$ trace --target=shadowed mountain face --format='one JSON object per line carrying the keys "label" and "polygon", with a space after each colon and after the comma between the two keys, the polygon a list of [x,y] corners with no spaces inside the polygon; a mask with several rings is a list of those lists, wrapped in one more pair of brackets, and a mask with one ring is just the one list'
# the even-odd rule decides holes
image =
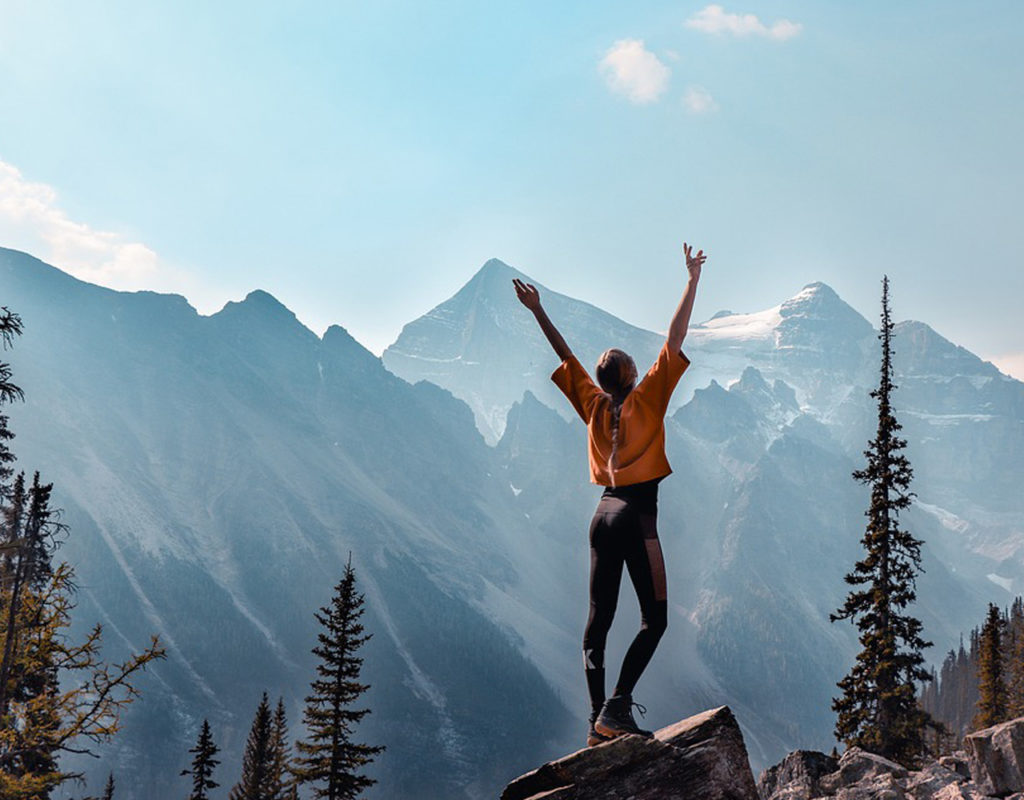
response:
{"label": "shadowed mountain face", "polygon": [[[491,797],[509,778],[581,743],[586,709],[579,641],[587,612],[587,528],[599,490],[586,482],[585,432],[548,378],[558,361],[511,289],[512,269],[492,260],[454,297],[405,329],[383,360],[416,385],[397,378],[338,326],[318,339],[270,296],[260,291],[210,317],[199,317],[180,297],[118,293],[81,283],[23,254],[0,250],[0,301],[23,315],[27,331],[9,355],[28,402],[10,409],[20,463],[53,481],[72,533],[63,554],[78,565],[83,589],[76,622],[105,621],[114,654],[160,632],[172,655],[153,671],[115,746],[121,797],[164,779],[171,797],[202,717],[208,716],[227,757],[217,780],[230,787],[260,691],[284,694],[294,730],[312,671],[313,609],[326,603],[350,549],[367,605],[364,677],[373,685],[361,736],[389,746],[372,773],[381,780],[375,796]],[[833,721],[828,702],[858,647],[851,627],[827,622],[846,592],[842,577],[857,557],[869,493],[850,478],[873,431],[878,344],[872,326],[823,284],[813,284],[773,309],[752,314],[723,313],[691,330],[684,348],[692,360],[667,421],[667,448],[675,472],[661,484],[659,527],[669,575],[670,627],[637,690],[651,728],[726,702],[738,713],[756,769],[799,746],[828,750]],[[1013,487],[1022,473],[1024,387],[919,323],[902,323],[896,337],[897,413],[907,435],[919,501],[904,520],[927,544],[918,608],[938,658],[995,601],[1021,590],[1024,502]],[[544,291],[545,306],[585,365],[608,346],[624,347],[644,371],[663,340],[586,304]],[[625,584],[607,656],[616,665],[638,624],[635,596]]]}
{"label": "shadowed mountain face", "polygon": [[181,298],[147,293],[123,294],[84,284],[23,254],[0,250],[0,297],[23,317],[25,332],[8,356],[28,402],[10,408],[19,465],[55,482],[55,500],[72,532],[60,555],[77,565],[81,592],[75,620],[80,629],[103,621],[111,656],[145,645],[150,633],[160,633],[170,657],[144,677],[145,698],[128,712],[126,729],[100,763],[83,764],[103,776],[116,763],[119,796],[155,797],[150,787],[165,786],[169,798],[187,790],[176,774],[186,763],[201,720],[207,715],[226,759],[215,777],[225,787],[237,780],[240,753],[261,691],[284,695],[293,729],[300,729],[301,704],[313,676],[314,610],[328,602],[350,550],[366,600],[365,626],[374,635],[362,651],[372,713],[359,728],[364,740],[389,746],[371,772],[382,781],[378,796],[475,797],[491,794],[518,771],[544,755],[550,741],[563,746],[569,717],[564,704],[506,631],[494,623],[486,603],[518,581],[514,562],[505,551],[531,530],[506,483],[488,475],[494,461],[465,405],[430,383],[413,386],[395,377],[341,328],[331,328],[321,341],[267,293],[255,292],[211,317],[199,317]]}

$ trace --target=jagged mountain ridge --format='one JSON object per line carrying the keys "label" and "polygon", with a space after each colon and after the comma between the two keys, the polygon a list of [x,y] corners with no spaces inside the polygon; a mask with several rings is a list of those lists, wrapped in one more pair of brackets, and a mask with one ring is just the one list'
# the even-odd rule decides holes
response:
{"label": "jagged mountain ridge", "polygon": [[[496,447],[486,447],[468,407],[432,384],[401,382],[339,327],[318,340],[267,294],[256,293],[211,318],[199,317],[180,297],[110,292],[52,275],[44,265],[21,255],[17,271],[0,270],[0,288],[38,315],[11,356],[31,401],[15,414],[15,453],[56,480],[73,527],[92,609],[137,642],[160,619],[175,636],[181,655],[167,665],[165,702],[145,705],[178,734],[240,673],[248,685],[226,692],[220,713],[237,753],[260,691],[272,679],[300,697],[304,656],[315,598],[310,575],[327,576],[352,547],[364,569],[377,643],[387,639],[370,668],[392,678],[373,697],[376,731],[389,737],[395,759],[383,774],[393,791],[405,781],[438,775],[423,763],[435,758],[467,797],[490,796],[497,781],[535,764],[538,759],[504,743],[484,753],[465,748],[490,742],[479,704],[490,699],[554,740],[552,753],[574,746],[585,703],[578,641],[586,614],[585,531],[598,491],[587,483],[582,426],[555,411],[521,384]],[[750,326],[727,315],[692,329],[686,348],[696,356],[679,394],[693,397],[668,419],[668,450],[675,472],[662,486],[660,527],[670,574],[670,630],[642,683],[653,726],[728,701],[745,724],[753,762],[763,767],[797,745],[823,747],[832,723],[827,700],[855,650],[853,633],[826,622],[843,591],[842,576],[856,555],[866,498],[848,478],[871,431],[869,324],[861,387],[836,381],[836,368],[855,376],[849,354],[834,365],[797,359],[832,354],[826,313],[837,301],[813,286],[809,296],[787,306],[791,350],[775,353],[776,337],[748,337],[761,355],[755,360],[714,328]],[[1020,515],[1009,497],[1002,515],[955,516],[945,495],[923,494],[908,521],[929,543],[921,606],[928,630],[939,643],[974,623],[995,585],[988,574],[1013,582],[1020,564],[997,554]],[[608,346],[579,336],[621,329],[657,350],[662,339],[578,303],[579,324],[566,325],[548,305],[580,354]],[[1011,434],[1018,383],[988,380],[980,360],[961,388],[979,409],[996,402],[1000,424]],[[635,600],[626,585],[608,656],[614,662],[635,630]],[[924,337],[914,374],[933,392],[935,367],[953,345]],[[508,293],[523,325],[501,336],[509,351],[523,348],[514,331],[535,331],[496,264],[490,284]],[[141,743],[141,751],[118,754],[128,761],[169,746],[140,723],[122,740]],[[539,383],[547,390],[554,357],[547,348],[530,357]],[[489,284],[481,281],[463,312],[486,318]],[[231,624],[205,633],[188,620],[224,616]],[[803,320],[818,320],[805,350],[794,347]],[[117,516],[115,499],[127,495],[143,513]],[[1014,470],[1012,437],[1002,455],[993,468]],[[941,434],[951,426],[921,417],[925,430]],[[477,661],[462,662],[462,641],[473,642]],[[272,664],[262,676],[247,676],[248,664]],[[118,386],[125,402],[111,402],[103,387]],[[924,389],[913,407],[934,413]],[[704,385],[698,377],[716,358],[720,363]],[[455,791],[438,777],[431,795]],[[919,473],[932,461],[911,453]],[[942,434],[929,447],[948,454]]]}

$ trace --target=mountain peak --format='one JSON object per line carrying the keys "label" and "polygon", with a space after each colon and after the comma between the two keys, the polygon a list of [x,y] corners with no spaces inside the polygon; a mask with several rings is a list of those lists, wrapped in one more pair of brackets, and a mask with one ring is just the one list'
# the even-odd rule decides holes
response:
{"label": "mountain peak", "polygon": [[242,301],[230,301],[219,311],[209,318],[219,324],[240,325],[246,328],[253,325],[265,330],[290,330],[314,341],[320,338],[306,328],[294,313],[268,292],[258,289],[249,292]]}
{"label": "mountain peak", "polygon": [[502,272],[515,271],[509,265],[497,258],[492,257],[486,261],[478,271],[480,273],[489,273],[497,271]]}
{"label": "mountain peak", "polygon": [[873,335],[873,329],[869,321],[847,303],[829,286],[822,282],[815,282],[806,285],[795,295],[778,307],[781,319],[779,331],[784,344],[791,344],[798,340],[807,345],[805,334],[811,334],[812,338],[819,339],[818,345],[822,346],[825,339],[838,341],[845,339],[849,341]]}
{"label": "mountain peak", "polygon": [[261,289],[257,289],[249,292],[242,301],[228,301],[218,314],[232,314],[240,312],[297,321],[295,314],[269,293]]}
{"label": "mountain peak", "polygon": [[272,295],[264,290],[260,289],[256,289],[249,292],[241,303],[251,306],[271,310],[278,312],[281,311],[292,313]]}
{"label": "mountain peak", "polygon": [[483,287],[489,290],[493,287],[501,285],[502,289],[511,288],[504,286],[514,278],[518,278],[526,282],[537,284],[534,280],[517,269],[496,258],[488,259],[467,283],[465,287]]}
{"label": "mountain peak", "polygon": [[840,303],[845,304],[837,293],[828,285],[823,282],[817,281],[805,285],[798,293],[782,304],[783,307],[794,305],[801,305],[815,303],[821,304],[834,303]]}

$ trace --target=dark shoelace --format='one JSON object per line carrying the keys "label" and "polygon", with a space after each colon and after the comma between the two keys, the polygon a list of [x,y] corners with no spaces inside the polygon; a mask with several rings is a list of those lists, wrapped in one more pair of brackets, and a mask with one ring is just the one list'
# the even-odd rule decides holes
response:
{"label": "dark shoelace", "polygon": [[645,717],[646,708],[640,704],[634,701],[632,705],[637,707],[637,710],[641,713],[641,717]]}

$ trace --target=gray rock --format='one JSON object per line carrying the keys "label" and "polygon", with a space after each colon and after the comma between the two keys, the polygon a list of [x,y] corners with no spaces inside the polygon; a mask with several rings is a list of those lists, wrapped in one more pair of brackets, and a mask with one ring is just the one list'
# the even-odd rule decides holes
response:
{"label": "gray rock", "polygon": [[938,791],[930,800],[988,800],[989,796],[979,790],[977,786],[973,783],[968,782],[959,784],[951,784]]}
{"label": "gray rock", "polygon": [[911,796],[916,800],[929,800],[942,789],[949,785],[963,783],[967,780],[963,775],[936,762],[932,762],[919,771],[911,773],[905,784],[907,794]]}
{"label": "gray rock", "polygon": [[856,747],[851,747],[840,757],[838,770],[822,778],[820,783],[824,794],[835,794],[845,787],[850,787],[865,780],[888,774],[898,779],[907,778],[908,772],[902,765]]}
{"label": "gray rock", "polygon": [[502,793],[501,800],[616,800],[624,798],[632,800],[759,800],[741,732],[731,710],[723,706],[686,719],[657,731],[654,738],[648,739],[637,736],[624,736],[604,744],[584,749],[543,765],[511,782]]}
{"label": "gray rock", "polygon": [[965,740],[971,777],[981,792],[998,797],[1005,797],[1014,793],[1024,791],[1024,718],[1019,718],[969,734]]}
{"label": "gray rock", "polygon": [[878,774],[867,774],[858,781],[851,785],[840,788],[835,795],[835,800],[906,800],[906,795],[902,786],[895,775],[889,772],[885,772]]}
{"label": "gray rock", "polygon": [[799,750],[788,754],[782,762],[765,770],[758,779],[757,787],[761,800],[806,800],[821,794],[820,779],[838,768],[838,760],[822,752]]}
{"label": "gray rock", "polygon": [[954,771],[968,779],[971,777],[967,753],[963,751],[954,751],[953,753],[940,757],[938,763],[943,766]]}

